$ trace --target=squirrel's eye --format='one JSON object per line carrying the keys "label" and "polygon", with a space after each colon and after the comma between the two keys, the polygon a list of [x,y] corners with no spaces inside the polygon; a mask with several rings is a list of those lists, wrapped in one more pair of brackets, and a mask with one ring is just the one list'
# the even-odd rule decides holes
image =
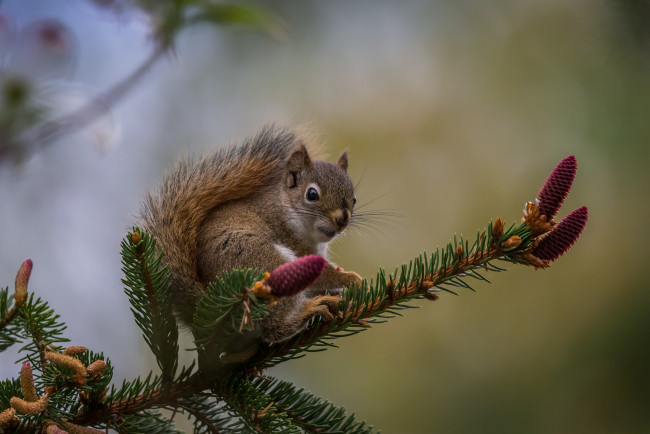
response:
{"label": "squirrel's eye", "polygon": [[306,195],[306,199],[311,202],[319,200],[319,196],[318,192],[315,188],[311,187],[307,190]]}
{"label": "squirrel's eye", "polygon": [[354,196],[353,199],[353,205],[355,205],[357,200],[356,196]]}

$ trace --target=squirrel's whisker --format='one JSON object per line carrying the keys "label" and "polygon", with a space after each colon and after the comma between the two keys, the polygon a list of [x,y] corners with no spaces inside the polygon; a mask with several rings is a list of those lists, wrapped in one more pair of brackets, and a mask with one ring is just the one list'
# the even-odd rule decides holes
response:
{"label": "squirrel's whisker", "polygon": [[[290,130],[269,126],[238,146],[208,154],[197,161],[187,159],[178,164],[174,171],[165,177],[158,193],[146,196],[141,215],[141,225],[157,239],[156,246],[168,268],[174,303],[180,320],[191,327],[198,302],[209,289],[209,284],[225,271],[247,268],[270,271],[298,256],[318,254],[326,258],[330,242],[340,235],[340,227],[357,225],[353,210],[356,201],[353,184],[348,175],[348,157],[345,151],[335,163],[312,159],[305,144],[306,140]],[[353,272],[346,272],[327,262],[322,276],[298,297],[294,294],[280,297],[263,320],[242,322],[257,334],[243,334],[236,353],[225,352],[224,360],[244,361],[254,355],[260,339],[268,343],[284,341],[303,330],[314,316],[326,321],[333,318],[329,310],[338,304],[339,297],[321,294],[362,282],[360,276]]]}

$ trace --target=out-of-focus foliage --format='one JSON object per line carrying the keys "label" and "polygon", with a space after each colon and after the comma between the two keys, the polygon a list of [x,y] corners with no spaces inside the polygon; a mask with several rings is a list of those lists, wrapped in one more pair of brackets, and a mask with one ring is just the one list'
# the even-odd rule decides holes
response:
{"label": "out-of-focus foliage", "polygon": [[112,1],[92,0],[93,4],[122,14],[143,12],[148,20],[155,46],[153,53],[135,70],[115,86],[95,96],[84,95],[81,107],[68,108],[67,113],[56,106],[60,103],[53,94],[74,94],[72,82],[57,83],[54,79],[71,78],[77,56],[76,38],[73,31],[63,23],[53,19],[41,19],[28,24],[24,29],[17,29],[10,19],[0,11],[0,160],[20,161],[30,154],[57,139],[87,126],[110,110],[111,106],[133,88],[159,58],[172,49],[179,32],[193,25],[205,23],[226,26],[238,26],[278,37],[284,32],[278,19],[260,8],[254,6],[205,0],[116,0]]}
{"label": "out-of-focus foliage", "polygon": [[35,125],[43,121],[48,115],[48,101],[43,98],[52,79],[69,75],[76,57],[75,39],[72,32],[60,22],[50,19],[42,19],[30,23],[20,30],[0,9],[0,159],[21,160],[28,152],[28,131]]}

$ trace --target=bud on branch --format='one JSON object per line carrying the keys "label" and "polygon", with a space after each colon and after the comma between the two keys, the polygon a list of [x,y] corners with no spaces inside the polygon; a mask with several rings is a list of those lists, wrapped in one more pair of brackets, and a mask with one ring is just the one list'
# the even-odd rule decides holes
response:
{"label": "bud on branch", "polygon": [[577,168],[577,162],[574,156],[569,156],[560,162],[551,173],[538,193],[536,202],[539,208],[540,215],[545,215],[548,221],[553,219],[559,210],[570,190],[574,180]]}
{"label": "bud on branch", "polygon": [[33,266],[33,262],[29,259],[24,261],[22,265],[17,274],[15,282],[15,289],[14,300],[18,306],[22,306],[27,296],[28,283],[31,273]]}
{"label": "bud on branch", "polygon": [[314,283],[322,274],[326,267],[326,261],[321,256],[311,254],[297,259],[279,266],[260,282],[257,282],[253,288],[253,292],[257,295],[263,298],[286,297],[295,295],[306,289]]}
{"label": "bud on branch", "polygon": [[538,245],[532,251],[533,255],[540,259],[553,262],[567,251],[578,239],[588,220],[588,212],[587,207],[582,207],[575,210],[563,219],[552,231],[541,238]]}
{"label": "bud on branch", "polygon": [[570,190],[577,170],[577,163],[574,156],[570,156],[561,161],[555,168],[547,179],[539,192],[535,203],[528,202],[524,210],[524,220],[531,230],[534,236],[538,236],[538,243],[524,255],[532,254],[533,258],[527,255],[527,260],[534,262],[541,259],[540,266],[547,266],[549,262],[553,262],[567,251],[578,239],[588,220],[588,212],[587,207],[582,207],[575,210],[556,224],[553,219],[559,210]]}

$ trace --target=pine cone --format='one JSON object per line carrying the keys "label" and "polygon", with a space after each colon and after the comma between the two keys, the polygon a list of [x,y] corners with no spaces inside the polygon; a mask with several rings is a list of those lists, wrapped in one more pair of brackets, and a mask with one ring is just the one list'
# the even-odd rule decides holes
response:
{"label": "pine cone", "polygon": [[532,251],[533,255],[540,259],[552,262],[562,255],[576,242],[585,226],[588,219],[588,212],[587,207],[582,207],[575,210],[558,223],[551,232],[541,238],[538,245]]}
{"label": "pine cone", "polygon": [[326,268],[326,260],[317,255],[308,255],[282,265],[273,270],[265,283],[271,289],[271,294],[277,297],[285,297],[292,296],[299,293],[309,287],[319,278]]}
{"label": "pine cone", "polygon": [[549,176],[539,192],[537,198],[537,203],[540,215],[546,215],[548,222],[556,215],[570,190],[576,174],[577,166],[577,162],[574,156],[569,156],[561,161],[555,168]]}

